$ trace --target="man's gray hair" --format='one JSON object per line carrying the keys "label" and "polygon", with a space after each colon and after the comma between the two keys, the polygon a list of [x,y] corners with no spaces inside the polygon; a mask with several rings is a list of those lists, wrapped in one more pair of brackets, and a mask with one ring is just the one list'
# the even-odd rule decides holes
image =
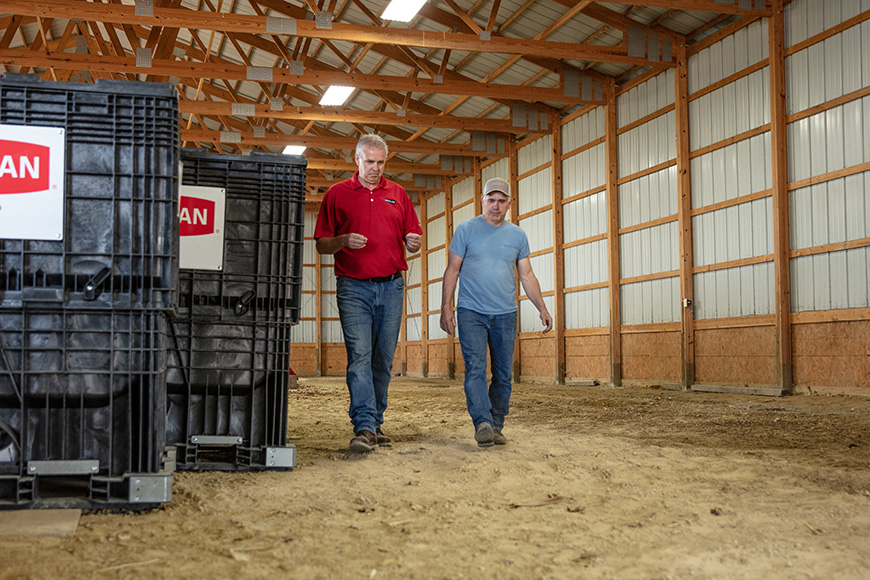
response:
{"label": "man's gray hair", "polygon": [[388,156],[389,152],[389,148],[385,140],[378,135],[372,134],[366,134],[361,136],[356,147],[355,154],[362,157],[365,148],[370,148],[383,149]]}

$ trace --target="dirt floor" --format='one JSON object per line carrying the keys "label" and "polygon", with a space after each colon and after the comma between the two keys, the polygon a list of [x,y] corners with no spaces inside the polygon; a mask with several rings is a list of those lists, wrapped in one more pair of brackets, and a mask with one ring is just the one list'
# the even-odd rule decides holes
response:
{"label": "dirt floor", "polygon": [[574,387],[533,384],[516,384],[503,447],[477,448],[465,408],[461,381],[398,378],[393,381],[385,431],[394,437],[394,446],[356,457],[345,453],[351,435],[343,378],[303,378],[290,395],[289,435],[298,449],[298,468],[284,472],[176,474],[172,502],[146,513],[91,513],[82,516],[74,538],[3,536],[0,578],[52,578],[135,579],[158,578],[451,579],[472,578],[525,579],[678,579],[867,578],[870,567],[870,399],[837,396],[762,397],[692,393],[644,388]]}

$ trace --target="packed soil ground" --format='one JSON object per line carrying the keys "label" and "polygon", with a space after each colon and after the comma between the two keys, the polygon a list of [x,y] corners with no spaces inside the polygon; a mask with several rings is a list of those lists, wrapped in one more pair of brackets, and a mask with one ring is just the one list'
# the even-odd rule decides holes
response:
{"label": "packed soil ground", "polygon": [[505,432],[509,444],[485,449],[476,447],[460,381],[395,378],[384,428],[395,444],[364,455],[350,455],[346,388],[342,378],[307,378],[290,393],[289,436],[298,449],[298,465],[292,471],[176,473],[172,502],[143,513],[84,513],[73,537],[8,536],[0,538],[2,579],[293,578],[316,579],[689,579],[865,579],[870,571],[870,399],[841,396],[756,397],[745,395],[690,393],[657,389],[516,384]]}

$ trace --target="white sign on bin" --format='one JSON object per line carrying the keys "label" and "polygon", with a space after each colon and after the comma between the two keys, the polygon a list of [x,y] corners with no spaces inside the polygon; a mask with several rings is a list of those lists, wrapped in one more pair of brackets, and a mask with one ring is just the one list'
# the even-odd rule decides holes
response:
{"label": "white sign on bin", "polygon": [[0,239],[51,240],[63,240],[64,224],[65,148],[65,129],[56,127],[38,127],[0,124]]}
{"label": "white sign on bin", "polygon": [[180,189],[179,206],[180,240],[179,251],[179,267],[185,269],[222,270],[223,262],[225,212],[225,188],[183,185]]}

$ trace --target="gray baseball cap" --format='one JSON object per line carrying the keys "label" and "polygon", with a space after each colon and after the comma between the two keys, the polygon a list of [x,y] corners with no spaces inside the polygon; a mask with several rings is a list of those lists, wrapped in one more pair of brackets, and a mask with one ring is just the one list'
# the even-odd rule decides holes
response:
{"label": "gray baseball cap", "polygon": [[505,179],[496,177],[488,180],[483,187],[483,195],[484,197],[494,192],[501,192],[510,199],[511,195],[510,184]]}

